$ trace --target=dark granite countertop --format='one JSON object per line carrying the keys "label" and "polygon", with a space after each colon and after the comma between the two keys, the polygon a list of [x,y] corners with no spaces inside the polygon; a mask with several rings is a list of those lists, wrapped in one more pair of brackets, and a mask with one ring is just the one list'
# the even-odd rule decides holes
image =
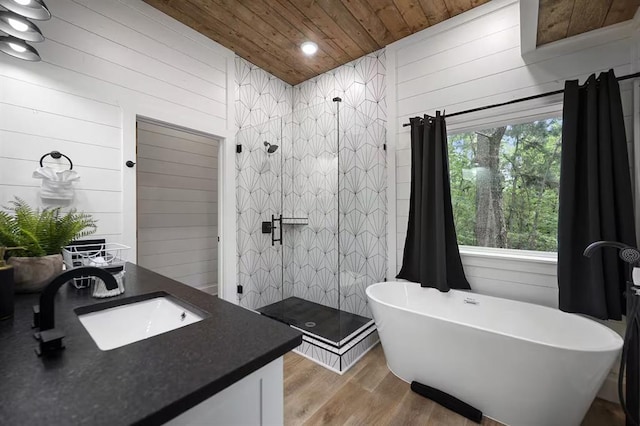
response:
{"label": "dark granite countertop", "polygon": [[101,351],[77,318],[74,308],[117,299],[113,298],[101,300],[92,298],[86,290],[79,291],[65,284],[56,295],[56,328],[64,331],[66,348],[53,358],[40,358],[34,353],[37,343],[33,336],[31,306],[38,303],[37,295],[16,295],[15,315],[12,320],[0,321],[0,424],[15,425],[72,425],[76,424],[99,425],[160,424],[178,415],[281,356],[301,343],[301,334],[285,325],[129,263],[126,271],[125,294],[116,297],[121,299],[162,290],[207,312],[209,316],[197,323],[154,337],[108,351]]}

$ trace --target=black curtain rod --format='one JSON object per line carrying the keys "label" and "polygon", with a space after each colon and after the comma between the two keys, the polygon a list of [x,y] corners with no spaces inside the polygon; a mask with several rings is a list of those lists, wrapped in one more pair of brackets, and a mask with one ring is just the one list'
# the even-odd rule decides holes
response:
{"label": "black curtain rod", "polygon": [[[563,93],[565,89],[561,89],[540,94],[517,99],[501,103],[475,108],[454,113],[450,114],[445,114],[447,118],[456,116],[499,107],[522,102],[545,97]],[[617,77],[617,80],[620,81],[640,77],[640,72],[638,72],[633,74]],[[404,123],[402,127],[406,127],[411,125],[411,123]]]}

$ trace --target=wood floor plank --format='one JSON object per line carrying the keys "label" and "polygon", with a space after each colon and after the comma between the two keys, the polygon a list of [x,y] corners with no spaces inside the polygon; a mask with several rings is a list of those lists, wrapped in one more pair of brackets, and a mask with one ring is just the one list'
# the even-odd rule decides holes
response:
{"label": "wood floor plank", "polygon": [[399,404],[394,411],[389,426],[418,425],[423,425],[427,423],[435,406],[434,402],[423,397],[409,390],[403,397]]}
{"label": "wood floor plank", "polygon": [[467,419],[445,408],[438,404],[434,404],[434,408],[432,412],[426,425],[429,426],[465,426]]}
{"label": "wood floor plank", "polygon": [[[319,365],[305,358],[301,357],[301,360],[295,368],[289,368],[286,364],[284,369],[285,375],[284,381],[285,387],[285,398],[289,395],[296,395],[302,391],[308,384],[326,371],[326,369]],[[285,358],[285,364],[287,361]]]}
{"label": "wood floor plank", "polygon": [[316,413],[307,421],[304,424],[309,426],[330,424],[341,425],[346,423],[352,415],[354,411],[359,408],[362,409],[368,407],[367,400],[371,397],[369,393],[363,391],[362,387],[356,384],[351,381],[347,381]]}
{"label": "wood floor plank", "polygon": [[[471,426],[476,424],[411,391],[409,384],[397,378],[388,370],[382,347],[378,345],[363,357],[359,362],[343,375],[328,370],[308,359],[293,353],[284,356],[285,425],[383,425]],[[624,415],[619,405],[598,399],[592,405],[581,426],[624,426]],[[485,426],[504,426],[500,423],[485,417],[481,424]]]}
{"label": "wood floor plank", "polygon": [[376,386],[382,381],[389,372],[381,345],[375,348],[366,356],[370,358],[368,361],[369,365],[354,376],[353,381],[369,391],[373,391]]}
{"label": "wood floor plank", "polygon": [[[492,419],[485,417],[483,417],[481,425],[484,426],[503,426],[503,424]],[[470,420],[466,420],[467,426],[472,426],[476,425],[476,423]]]}
{"label": "wood floor plank", "polygon": [[325,404],[330,400],[334,393],[342,387],[346,381],[343,377],[323,367],[316,364],[309,360],[304,360],[314,366],[305,366],[305,373],[292,376],[292,380],[289,383],[285,378],[285,423],[298,425],[302,424],[311,417]]}
{"label": "wood floor plank", "polygon": [[284,376],[286,377],[292,374],[294,374],[298,367],[306,358],[299,356],[293,352],[290,352],[284,355]]}
{"label": "wood floor plank", "polygon": [[612,426],[625,426],[625,417],[620,405],[600,399],[596,399],[593,403],[586,415],[584,420],[581,426],[599,426],[603,425]]}
{"label": "wood floor plank", "polygon": [[[410,391],[407,383],[398,378],[390,372],[389,372],[373,391],[370,395],[369,402],[366,407],[354,411],[347,424],[363,426],[372,425],[386,425],[391,424],[396,410],[400,404],[404,395]],[[391,399],[390,395],[395,395]]]}

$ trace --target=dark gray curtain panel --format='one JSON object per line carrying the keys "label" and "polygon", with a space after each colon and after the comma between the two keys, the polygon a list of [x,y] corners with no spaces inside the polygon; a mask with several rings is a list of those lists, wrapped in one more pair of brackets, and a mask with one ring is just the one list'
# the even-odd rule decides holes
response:
{"label": "dark gray curtain panel", "polygon": [[458,247],[452,209],[448,157],[446,124],[445,119],[438,110],[435,117],[426,116],[422,119],[418,118],[411,119],[411,186],[408,228],[404,249],[403,264],[397,278],[418,282],[424,287],[433,287],[443,292],[453,289],[471,289],[464,273]]}
{"label": "dark gray curtain panel", "polygon": [[594,73],[581,87],[576,80],[566,82],[564,94],[560,190],[559,194],[558,261],[559,306],[562,311],[587,314],[597,318],[619,320],[626,310],[624,296],[627,266],[618,258],[618,250],[614,248],[605,248],[597,252],[589,259],[583,256],[584,249],[592,242],[600,240],[619,241],[635,247],[636,243],[631,181],[623,114],[619,86],[613,70],[601,74],[597,79]]}

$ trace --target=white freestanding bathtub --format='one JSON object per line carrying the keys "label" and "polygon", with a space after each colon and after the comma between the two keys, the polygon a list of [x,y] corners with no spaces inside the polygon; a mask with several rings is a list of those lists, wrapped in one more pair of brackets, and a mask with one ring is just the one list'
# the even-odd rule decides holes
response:
{"label": "white freestanding bathtub", "polygon": [[566,426],[579,425],[617,357],[623,342],[618,334],[595,321],[547,307],[455,290],[444,293],[409,282],[385,282],[369,286],[366,291],[389,368],[398,377],[408,382],[415,381],[439,389],[481,410],[485,415],[503,423],[515,426]]}

